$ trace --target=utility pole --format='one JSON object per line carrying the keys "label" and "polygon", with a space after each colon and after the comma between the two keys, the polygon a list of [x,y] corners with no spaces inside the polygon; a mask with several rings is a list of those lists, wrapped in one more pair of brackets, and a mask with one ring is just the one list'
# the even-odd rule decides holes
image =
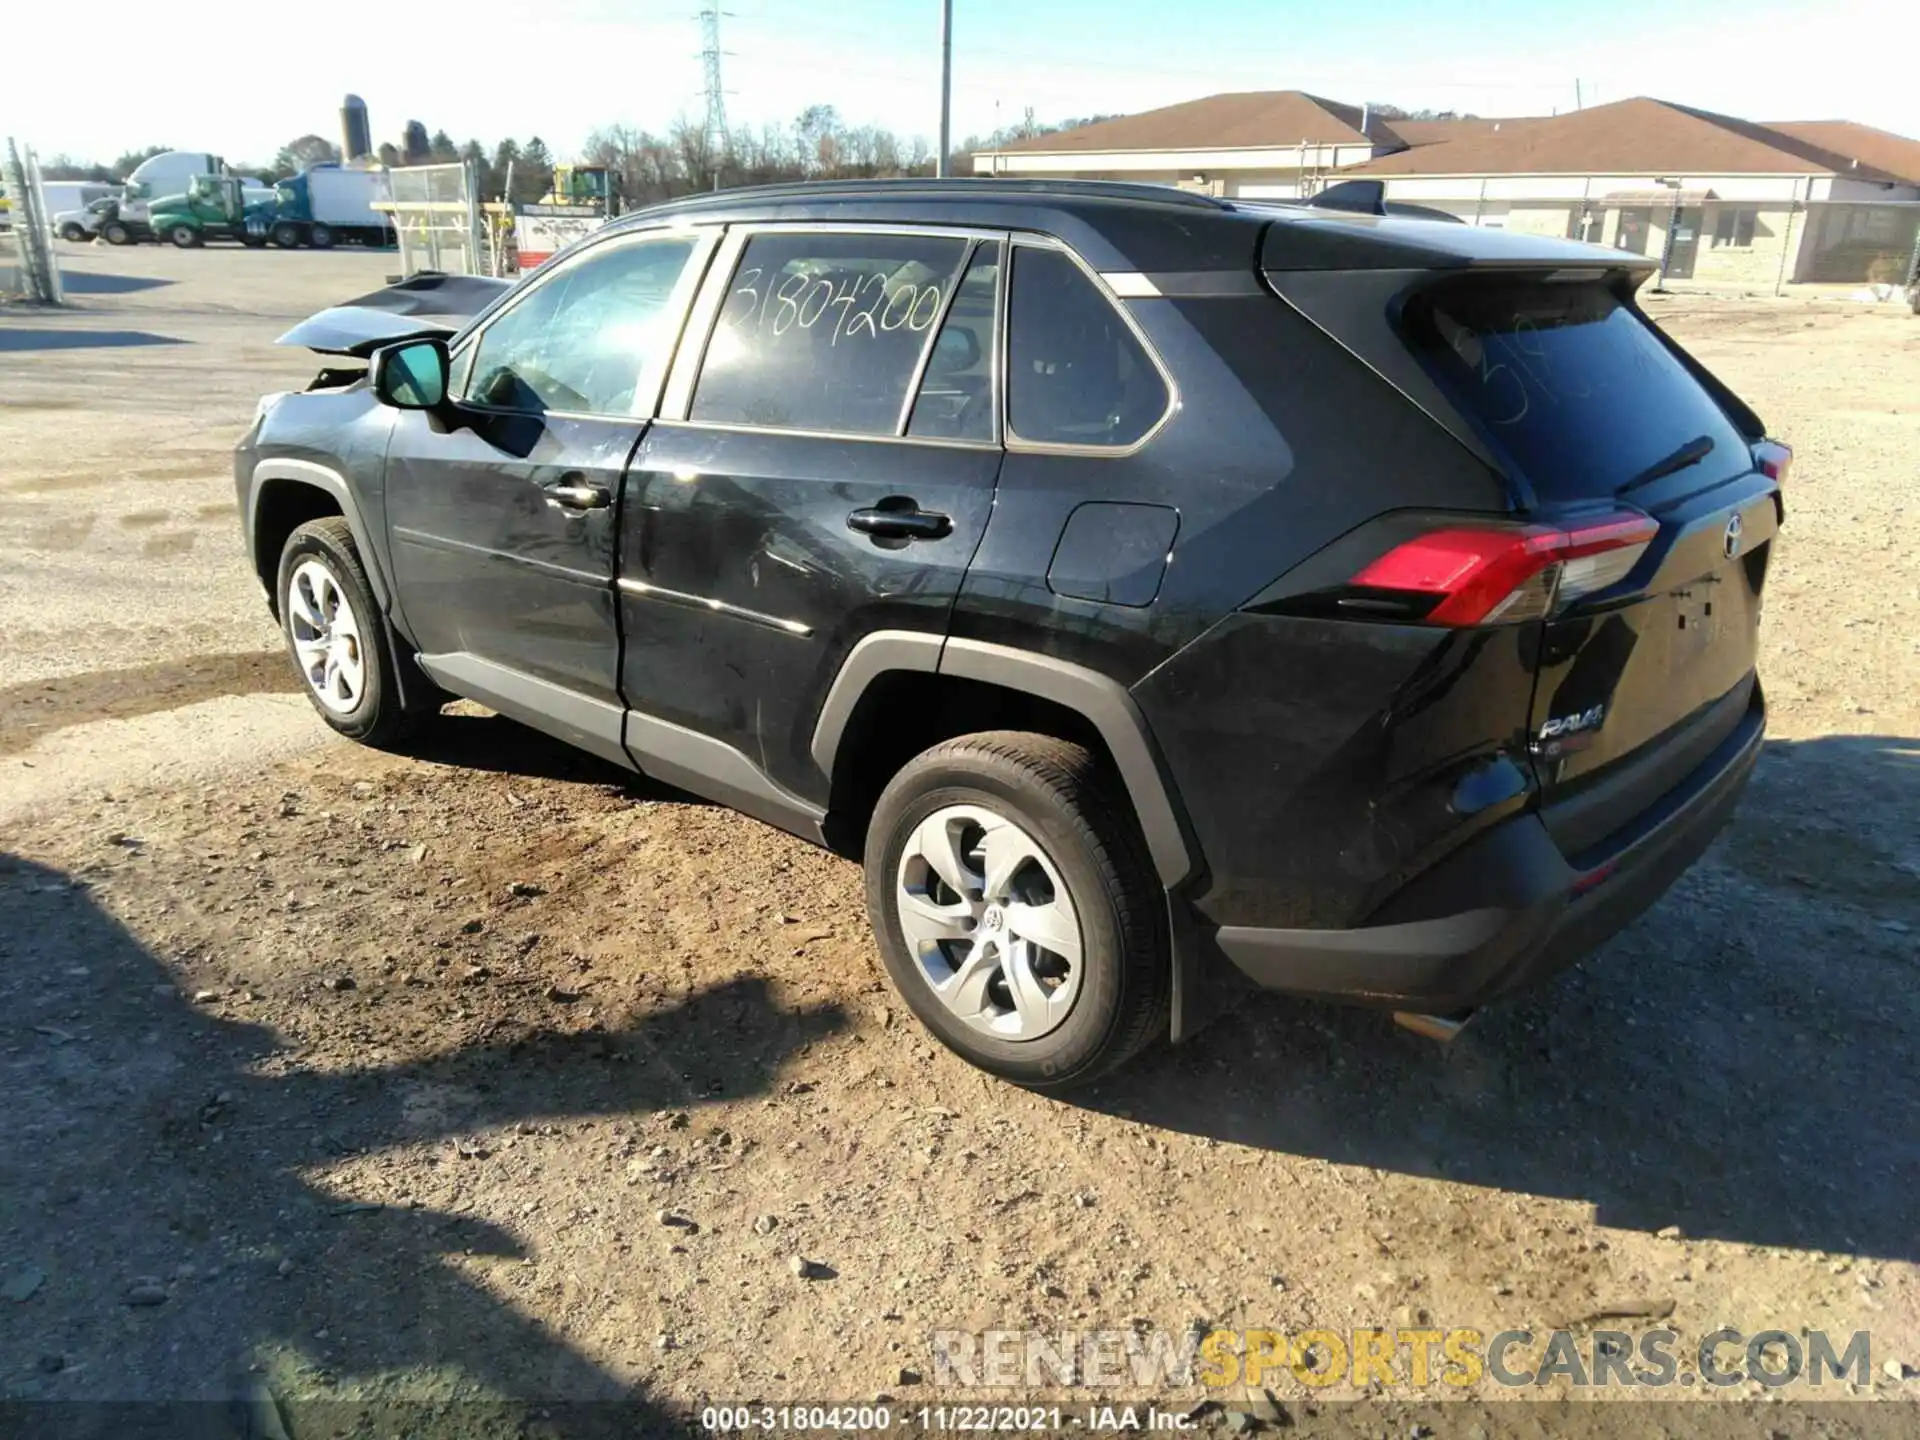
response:
{"label": "utility pole", "polygon": [[942,9],[941,30],[941,84],[938,151],[936,159],[936,176],[943,179],[949,176],[949,159],[951,144],[952,0],[941,0]]}
{"label": "utility pole", "polygon": [[1675,241],[1675,233],[1678,227],[1681,213],[1681,190],[1684,180],[1659,178],[1656,184],[1672,187],[1671,201],[1661,254],[1659,270],[1653,290],[1657,293],[1665,293],[1665,283],[1672,258]]}
{"label": "utility pole", "polygon": [[731,150],[725,113],[720,36],[720,21],[724,13],[716,1],[699,13],[702,30],[706,101],[704,134],[706,150],[717,175],[723,159]]}

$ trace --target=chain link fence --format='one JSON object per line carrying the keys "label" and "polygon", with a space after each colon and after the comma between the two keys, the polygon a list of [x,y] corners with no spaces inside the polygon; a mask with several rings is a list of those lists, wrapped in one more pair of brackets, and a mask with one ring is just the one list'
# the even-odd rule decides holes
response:
{"label": "chain link fence", "polygon": [[36,158],[30,147],[22,147],[10,136],[0,157],[0,180],[4,180],[8,205],[4,217],[9,227],[0,240],[0,296],[56,305],[63,303],[64,294]]}
{"label": "chain link fence", "polygon": [[501,207],[482,203],[472,166],[462,163],[395,168],[388,172],[391,201],[377,208],[388,209],[398,241],[403,275],[429,270],[453,274],[500,276],[510,273],[511,216]]}

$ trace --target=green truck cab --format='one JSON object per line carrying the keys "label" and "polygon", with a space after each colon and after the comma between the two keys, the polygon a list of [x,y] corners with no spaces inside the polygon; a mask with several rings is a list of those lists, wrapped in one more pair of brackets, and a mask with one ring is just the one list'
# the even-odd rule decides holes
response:
{"label": "green truck cab", "polygon": [[192,176],[186,192],[157,198],[150,203],[149,223],[154,234],[181,248],[196,248],[209,239],[232,239],[251,247],[265,246],[275,222],[277,206],[271,202],[247,202],[241,177],[209,174]]}

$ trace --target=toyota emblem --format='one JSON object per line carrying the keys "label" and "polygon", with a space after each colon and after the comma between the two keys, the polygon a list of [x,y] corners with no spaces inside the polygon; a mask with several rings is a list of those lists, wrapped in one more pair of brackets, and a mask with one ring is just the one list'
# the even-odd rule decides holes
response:
{"label": "toyota emblem", "polygon": [[1743,528],[1741,515],[1735,514],[1727,522],[1723,538],[1723,546],[1725,557],[1732,560],[1739,553]]}

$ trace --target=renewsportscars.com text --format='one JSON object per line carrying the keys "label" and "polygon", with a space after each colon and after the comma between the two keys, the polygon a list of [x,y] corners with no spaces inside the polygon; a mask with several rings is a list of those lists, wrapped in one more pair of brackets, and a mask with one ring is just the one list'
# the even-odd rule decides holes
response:
{"label": "renewsportscars.com text", "polygon": [[1724,1327],[1690,1341],[1677,1330],[1502,1331],[1432,1327],[1232,1331],[1039,1330],[936,1331],[931,1335],[935,1384],[980,1389],[1109,1388],[1198,1385],[1212,1389],[1253,1386],[1433,1388],[1572,1386],[1576,1388],[1732,1387],[1750,1379],[1770,1388],[1872,1382],[1871,1336],[1862,1330],[1835,1338],[1822,1331],[1763,1330],[1752,1334]]}

